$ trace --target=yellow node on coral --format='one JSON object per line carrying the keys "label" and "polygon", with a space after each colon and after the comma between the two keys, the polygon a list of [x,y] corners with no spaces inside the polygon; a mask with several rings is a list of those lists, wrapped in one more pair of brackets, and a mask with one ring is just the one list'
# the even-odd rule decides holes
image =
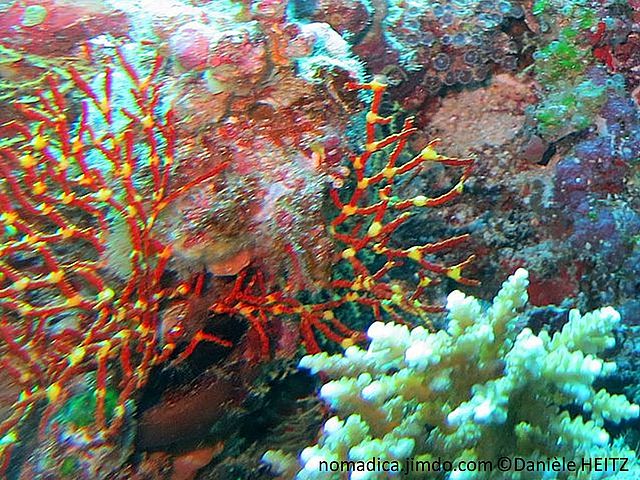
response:
{"label": "yellow node on coral", "polygon": [[104,202],[108,201],[111,197],[113,193],[110,189],[106,188],[102,188],[96,192],[96,199],[99,201]]}
{"label": "yellow node on coral", "polygon": [[352,338],[346,338],[342,340],[340,344],[342,348],[346,349],[356,344]]}
{"label": "yellow node on coral", "polygon": [[102,113],[106,115],[109,113],[110,109],[109,99],[106,97],[104,98],[103,98],[99,105],[99,107]]}
{"label": "yellow node on coral", "polygon": [[377,80],[372,80],[368,85],[373,92],[382,91],[386,89],[388,85]]}
{"label": "yellow node on coral", "polygon": [[115,320],[119,322],[120,321],[122,321],[125,317],[127,312],[125,308],[124,307],[120,307],[116,312],[115,316]]}
{"label": "yellow node on coral", "polygon": [[190,290],[188,285],[183,283],[176,288],[176,292],[180,295],[186,295],[189,291]]}
{"label": "yellow node on coral", "polygon": [[53,205],[49,205],[48,203],[43,202],[37,207],[43,215],[47,215],[51,214],[52,211],[53,213]]}
{"label": "yellow node on coral", "polygon": [[461,181],[455,186],[455,189],[456,193],[461,194],[463,191],[464,187],[464,183],[465,182]]}
{"label": "yellow node on coral", "polygon": [[98,301],[101,302],[107,302],[114,298],[115,294],[115,292],[110,288],[104,288],[97,296]]}
{"label": "yellow node on coral", "polygon": [[40,212],[45,215],[49,215],[54,209],[54,207],[53,206],[43,202],[37,207]]}
{"label": "yellow node on coral", "polygon": [[365,150],[368,152],[375,152],[377,151],[379,146],[379,142],[374,142],[376,141],[368,143],[365,146]]}
{"label": "yellow node on coral", "polygon": [[127,178],[131,177],[132,171],[132,167],[130,163],[129,162],[125,162],[122,166],[119,173],[122,177]]}
{"label": "yellow node on coral", "polygon": [[366,122],[370,124],[373,124],[377,122],[381,117],[377,114],[373,112],[369,111],[366,115]]}
{"label": "yellow node on coral", "polygon": [[69,167],[69,163],[67,159],[68,158],[63,157],[58,160],[58,169],[59,171],[63,171],[67,169]]}
{"label": "yellow node on coral", "polygon": [[422,207],[426,206],[427,202],[427,198],[423,195],[419,195],[419,196],[414,197],[412,201],[413,205],[417,207]]}
{"label": "yellow node on coral", "polygon": [[248,306],[246,306],[239,309],[239,313],[244,316],[250,316],[255,310],[255,308]]}
{"label": "yellow node on coral", "polygon": [[329,321],[335,319],[335,315],[333,311],[331,310],[325,310],[322,315],[323,319]]}
{"label": "yellow node on coral", "polygon": [[379,222],[376,221],[372,222],[368,229],[367,234],[370,237],[375,237],[379,235],[382,230],[382,224]]}
{"label": "yellow node on coral", "polygon": [[353,161],[353,167],[358,170],[363,168],[363,165],[361,156],[356,156],[354,160]]}
{"label": "yellow node on coral", "polygon": [[27,244],[31,246],[34,246],[39,243],[41,239],[38,235],[26,235],[23,241]]}
{"label": "yellow node on coral", "polygon": [[155,167],[156,167],[159,165],[160,161],[159,157],[156,155],[152,155],[149,161],[150,166]]}
{"label": "yellow node on coral", "polygon": [[86,353],[86,349],[81,346],[77,346],[79,347],[74,348],[68,357],[69,366],[74,366],[80,363],[84,358]]}
{"label": "yellow node on coral", "polygon": [[373,252],[377,254],[385,254],[383,253],[387,250],[385,246],[380,243],[376,243],[371,247]]}
{"label": "yellow node on coral", "polygon": [[105,340],[99,350],[97,354],[98,357],[101,358],[107,357],[112,347],[112,345],[111,341],[107,340]]}
{"label": "yellow node on coral", "polygon": [[42,182],[38,181],[33,184],[32,189],[33,194],[37,195],[41,195],[47,191],[47,185]]}
{"label": "yellow node on coral", "polygon": [[383,168],[382,174],[384,178],[389,179],[393,178],[396,174],[398,169],[395,167],[388,167],[384,169]]}
{"label": "yellow node on coral", "polygon": [[72,142],[71,149],[71,153],[75,154],[79,153],[83,148],[84,146],[82,142],[79,137],[75,137]]}
{"label": "yellow node on coral", "polygon": [[155,305],[157,301],[161,300],[165,296],[165,292],[161,291],[153,294],[152,297],[151,297]]}
{"label": "yellow node on coral", "polygon": [[138,82],[138,89],[143,92],[147,90],[149,87],[150,83],[150,79],[149,78],[145,78]]}
{"label": "yellow node on coral", "polygon": [[143,337],[145,337],[149,335],[150,331],[149,327],[144,324],[140,323],[136,328],[136,332],[137,332]]}
{"label": "yellow node on coral", "polygon": [[360,298],[360,296],[357,292],[351,291],[352,292],[348,292],[345,296],[345,300],[351,302],[351,301],[355,301]]}
{"label": "yellow node on coral", "polygon": [[146,115],[146,116],[142,118],[141,122],[143,126],[143,127],[148,129],[154,126],[154,121],[151,115]]}
{"label": "yellow node on coral", "polygon": [[12,288],[17,291],[23,291],[28,287],[30,283],[30,279],[27,277],[22,277],[13,283]]}
{"label": "yellow node on coral", "polygon": [[126,211],[129,217],[136,217],[138,213],[137,209],[132,205],[128,205],[126,208]]}
{"label": "yellow node on coral", "polygon": [[68,193],[64,192],[62,192],[58,197],[62,204],[68,205],[69,204],[75,199],[75,193],[73,192]]}
{"label": "yellow node on coral", "polygon": [[114,337],[114,338],[118,340],[128,340],[131,336],[131,332],[128,330],[122,330],[115,334]]}
{"label": "yellow node on coral", "polygon": [[57,230],[57,234],[61,236],[63,239],[67,239],[72,237],[73,235],[77,230],[73,227],[69,227],[67,228],[60,228]]}
{"label": "yellow node on coral", "polygon": [[343,249],[342,255],[341,253],[342,258],[347,259],[352,258],[356,255],[356,251],[355,249],[350,247],[344,250]]}
{"label": "yellow node on coral", "polygon": [[54,383],[47,387],[46,390],[46,394],[47,398],[50,403],[55,403],[59,397],[61,392],[61,387],[59,383]]}
{"label": "yellow node on coral", "polygon": [[71,308],[76,307],[82,302],[82,297],[78,294],[74,295],[74,296],[67,298],[64,305]]}
{"label": "yellow node on coral", "polygon": [[44,149],[47,145],[48,144],[48,140],[45,136],[41,135],[37,135],[33,138],[32,142],[32,146],[36,151],[40,151]]}
{"label": "yellow node on coral", "polygon": [[421,261],[423,257],[422,252],[420,247],[416,246],[414,246],[407,250],[407,257],[417,262]]}
{"label": "yellow node on coral", "polygon": [[370,277],[366,277],[363,281],[363,288],[368,291],[369,290],[372,288],[375,283],[374,280]]}
{"label": "yellow node on coral", "polygon": [[390,300],[393,304],[397,305],[401,305],[403,303],[404,297],[401,293],[396,293],[391,296]]}
{"label": "yellow node on coral", "polygon": [[33,168],[38,163],[36,159],[31,155],[27,154],[20,158],[20,164],[23,168],[28,169]]}
{"label": "yellow node on coral", "polygon": [[84,186],[92,185],[94,183],[93,179],[83,174],[81,174],[76,180],[79,185]]}
{"label": "yellow node on coral", "polygon": [[148,307],[148,303],[145,301],[141,299],[139,299],[135,302],[134,307],[134,308],[142,311],[146,311]]}
{"label": "yellow node on coral", "polygon": [[428,286],[432,283],[432,279],[431,279],[427,277],[422,277],[424,278],[421,278],[418,285],[422,287],[424,287]]}
{"label": "yellow node on coral", "polygon": [[54,284],[59,283],[63,280],[64,276],[64,271],[62,270],[58,270],[49,273],[46,278],[46,282]]}
{"label": "yellow node on coral", "polygon": [[462,274],[462,270],[460,266],[457,266],[447,269],[446,274],[447,277],[451,278],[456,281],[460,279]]}
{"label": "yellow node on coral", "polygon": [[424,160],[436,160],[440,158],[440,156],[434,148],[430,145],[429,145],[423,149],[420,153],[420,158]]}
{"label": "yellow node on coral", "polygon": [[351,216],[355,214],[357,210],[357,208],[356,206],[348,205],[344,205],[342,209],[342,213],[347,216]]}
{"label": "yellow node on coral", "polygon": [[369,186],[370,180],[369,178],[364,178],[357,182],[357,187],[359,190],[363,190],[367,188]]}
{"label": "yellow node on coral", "polygon": [[119,404],[115,406],[113,410],[113,414],[114,418],[121,418],[123,417],[125,413],[125,409],[124,405],[120,404]]}
{"label": "yellow node on coral", "polygon": [[170,258],[172,251],[172,249],[170,245],[168,245],[163,248],[163,250],[158,254],[158,258],[165,260]]}
{"label": "yellow node on coral", "polygon": [[6,225],[11,225],[18,219],[18,215],[14,212],[4,212],[0,217],[0,222],[4,223]]}

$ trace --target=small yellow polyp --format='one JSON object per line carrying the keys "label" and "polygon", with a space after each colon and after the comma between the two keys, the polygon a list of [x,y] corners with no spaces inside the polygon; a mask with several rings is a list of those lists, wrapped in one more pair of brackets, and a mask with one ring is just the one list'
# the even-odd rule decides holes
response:
{"label": "small yellow polyp", "polygon": [[17,291],[23,291],[28,287],[30,283],[30,279],[27,277],[23,277],[13,283],[13,289]]}
{"label": "small yellow polyp", "polygon": [[429,145],[423,149],[420,154],[420,158],[424,160],[435,160],[439,158],[439,156],[435,149],[430,145]]}
{"label": "small yellow polyp", "polygon": [[382,230],[382,226],[380,222],[373,222],[370,226],[366,234],[370,237],[375,237],[379,235]]}
{"label": "small yellow polyp", "polygon": [[101,188],[96,194],[96,199],[103,202],[108,200],[111,198],[112,192],[111,190],[106,188]]}
{"label": "small yellow polyp", "polygon": [[33,138],[32,142],[33,148],[37,151],[43,150],[46,147],[47,143],[47,138],[41,135],[37,135]]}
{"label": "small yellow polyp", "polygon": [[412,201],[413,205],[417,207],[422,207],[426,206],[427,201],[427,197],[423,196],[424,195],[420,195],[415,197],[414,197]]}
{"label": "small yellow polyp", "polygon": [[59,384],[57,383],[53,383],[53,384],[48,387],[47,386],[46,393],[47,399],[48,399],[50,403],[54,403],[58,399],[61,392],[61,388]]}
{"label": "small yellow polyp", "polygon": [[56,271],[50,272],[47,277],[47,281],[50,283],[55,284],[61,282],[64,277],[64,271],[62,270],[58,270]]}
{"label": "small yellow polyp", "polygon": [[461,278],[461,269],[459,266],[455,266],[448,269],[446,275],[450,278],[457,281]]}
{"label": "small yellow polyp", "polygon": [[46,185],[42,182],[38,181],[33,184],[32,188],[32,192],[36,195],[40,195],[44,193],[47,189]]}
{"label": "small yellow polyp", "polygon": [[79,306],[82,300],[81,295],[77,294],[66,300],[65,305],[68,307],[74,307]]}
{"label": "small yellow polyp", "polygon": [[4,223],[6,225],[11,225],[17,220],[18,216],[15,212],[4,212],[0,217],[0,222]]}
{"label": "small yellow polyp", "polygon": [[84,347],[80,346],[77,346],[71,353],[68,358],[69,364],[70,366],[74,366],[80,363],[84,358],[86,351]]}
{"label": "small yellow polyp", "polygon": [[411,259],[418,262],[422,260],[422,253],[419,247],[412,247],[408,250],[407,251],[408,255],[406,256]]}
{"label": "small yellow polyp", "polygon": [[98,295],[98,301],[102,302],[111,300],[115,296],[115,292],[112,289],[108,288],[104,288]]}
{"label": "small yellow polyp", "polygon": [[28,169],[33,167],[37,164],[37,160],[31,155],[27,154],[20,158],[20,164],[23,168]]}
{"label": "small yellow polyp", "polygon": [[345,259],[353,258],[355,256],[356,252],[353,248],[346,248],[342,253],[342,257]]}

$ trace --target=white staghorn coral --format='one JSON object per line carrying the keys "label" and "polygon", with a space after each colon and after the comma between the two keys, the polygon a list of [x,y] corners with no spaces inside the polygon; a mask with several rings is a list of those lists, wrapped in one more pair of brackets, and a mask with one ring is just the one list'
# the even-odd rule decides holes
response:
{"label": "white staghorn coral", "polygon": [[[315,373],[322,372],[331,380],[320,389],[320,396],[336,414],[325,423],[317,444],[301,451],[299,467],[286,469],[279,461],[278,470],[286,477],[300,479],[378,479],[399,477],[399,472],[359,471],[336,473],[320,471],[321,462],[385,460],[405,465],[408,459],[423,461],[441,459],[453,462],[477,460],[496,462],[502,457],[547,461],[556,457],[579,462],[584,458],[605,457],[635,458],[634,453],[618,440],[613,443],[603,426],[604,420],[616,423],[639,416],[640,409],[622,396],[594,390],[593,381],[615,370],[615,364],[599,358],[598,354],[615,344],[612,330],[620,321],[620,315],[610,306],[582,315],[574,309],[562,330],[552,335],[545,331],[535,334],[527,328],[517,332],[519,312],[527,302],[528,274],[521,268],[506,281],[490,307],[484,309],[478,300],[457,291],[448,296],[448,329],[433,333],[421,327],[410,329],[404,325],[375,323],[367,330],[371,342],[367,350],[352,345],[341,355],[318,354],[304,357],[299,365]],[[415,472],[416,478],[489,479],[549,478],[557,479],[633,478],[638,472],[634,459],[626,466],[633,471],[521,471],[463,471],[433,473]],[[265,456],[266,463],[274,463],[269,458],[281,458],[275,451]]]}

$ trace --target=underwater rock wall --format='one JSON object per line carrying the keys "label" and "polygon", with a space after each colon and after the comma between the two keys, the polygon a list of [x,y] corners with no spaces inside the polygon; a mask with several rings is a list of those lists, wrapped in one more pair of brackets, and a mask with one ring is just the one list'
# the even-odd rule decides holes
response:
{"label": "underwater rock wall", "polygon": [[[106,1],[26,0],[0,2],[0,385],[0,469],[7,478],[269,478],[325,424],[318,448],[347,459],[349,449],[405,459],[413,452],[494,458],[497,450],[555,455],[594,452],[634,457],[618,433],[623,430],[634,444],[637,410],[620,393],[637,401],[638,242],[639,68],[640,5],[635,1],[505,0],[438,1],[352,0],[182,0]],[[426,362],[452,361],[433,396],[402,411],[403,396],[391,412],[409,432],[396,449],[386,446],[379,419],[350,420],[358,441],[336,440],[368,386],[353,387],[351,411],[319,391],[335,413],[325,413],[313,394],[317,380],[296,369],[300,358],[339,359],[357,381],[352,353],[376,350],[377,340],[363,332],[397,332],[394,341],[416,334],[422,343],[447,336],[450,346],[437,357],[422,353]],[[478,370],[460,385],[448,377],[470,367],[456,349],[455,317],[440,314],[449,297],[477,306],[463,327],[486,341],[476,343]],[[525,277],[519,267],[527,268],[529,307],[500,328],[473,297],[491,299],[507,276],[518,271],[505,286],[524,298]],[[435,380],[413,364],[402,371],[418,393]],[[445,437],[464,430],[470,443],[455,448]],[[431,409],[426,428],[406,411]],[[599,324],[602,331],[565,338],[574,327],[585,330]],[[287,452],[270,456],[271,471],[258,463],[265,450]],[[511,437],[495,436],[495,425],[510,425]],[[540,354],[519,363],[524,344]],[[444,428],[455,401],[462,413]],[[388,384],[400,372],[376,372]],[[303,466],[318,455],[306,449]],[[407,344],[398,357],[419,351]],[[578,317],[573,308],[596,312]],[[345,419],[325,421],[338,411]],[[563,451],[547,446],[560,441]]]}

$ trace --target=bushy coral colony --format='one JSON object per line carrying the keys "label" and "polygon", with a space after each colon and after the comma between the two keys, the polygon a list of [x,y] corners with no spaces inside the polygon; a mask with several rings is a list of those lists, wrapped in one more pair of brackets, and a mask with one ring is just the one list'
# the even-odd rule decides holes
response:
{"label": "bushy coral colony", "polygon": [[640,3],[635,0],[287,0],[24,0],[0,2],[0,473],[1,479],[236,479],[531,478],[586,479],[637,477],[638,362],[638,298],[640,113]]}
{"label": "bushy coral colony", "polygon": [[[2,146],[0,168],[4,181],[0,193],[3,233],[0,266],[0,322],[4,370],[22,390],[1,426],[3,463],[22,438],[23,423],[33,415],[39,416],[39,435],[59,436],[69,425],[61,425],[54,415],[76,395],[87,395],[82,375],[91,372],[94,421],[80,430],[88,443],[113,436],[124,424],[131,394],[144,384],[151,367],[165,361],[176,346],[168,341],[161,345],[156,331],[160,302],[184,296],[190,288],[184,282],[167,287],[161,284],[171,252],[171,246],[155,233],[154,223],[165,208],[190,189],[212,178],[223,168],[217,167],[183,185],[168,184],[175,155],[175,127],[173,110],[159,114],[160,93],[156,78],[164,62],[157,55],[149,72],[139,72],[118,47],[112,64],[105,67],[96,89],[72,67],[68,72],[76,89],[85,97],[78,119],[70,118],[68,104],[57,77],[48,76],[49,91],[40,93],[38,106],[15,105],[25,120],[4,125],[14,133],[12,147]],[[130,90],[131,102],[128,109],[115,109],[112,89],[113,75],[122,75]],[[118,260],[123,277],[118,280],[104,270],[110,267],[109,255],[125,255]],[[117,378],[109,365],[116,359],[120,366]],[[123,251],[114,252],[118,242]]]}
{"label": "bushy coral colony", "polygon": [[[594,388],[594,380],[615,370],[615,363],[603,361],[598,355],[615,344],[613,331],[621,317],[611,306],[582,315],[573,309],[563,329],[552,334],[545,330],[536,334],[529,328],[518,328],[520,312],[527,302],[528,273],[520,268],[505,283],[489,307],[483,307],[479,301],[458,291],[452,292],[447,299],[448,327],[433,334],[422,327],[412,328],[392,323],[374,323],[368,328],[369,345],[367,350],[352,345],[339,355],[318,354],[304,357],[299,364],[315,373],[322,372],[327,380],[320,390],[320,396],[334,414],[324,423],[318,443],[303,450],[300,455],[299,479],[344,478],[321,463],[366,462],[372,459],[400,464],[408,478],[424,478],[425,472],[442,479],[444,473],[435,473],[431,468],[411,471],[417,465],[430,465],[440,458],[455,464],[484,460],[497,465],[500,457],[523,458],[533,462],[550,457],[609,456],[625,459],[631,472],[623,472],[615,478],[632,478],[638,471],[635,453],[616,440],[611,448],[609,435],[603,427],[605,421],[616,423],[640,416],[640,407],[630,403],[625,397]],[[447,478],[540,478],[526,471],[479,471],[457,468]],[[263,459],[273,464],[276,470],[289,475],[298,470],[282,452],[268,452]],[[362,469],[351,474],[350,478],[388,478],[396,475]],[[595,473],[565,471],[545,478],[601,478]],[[580,414],[570,413],[572,406],[578,407]]]}

